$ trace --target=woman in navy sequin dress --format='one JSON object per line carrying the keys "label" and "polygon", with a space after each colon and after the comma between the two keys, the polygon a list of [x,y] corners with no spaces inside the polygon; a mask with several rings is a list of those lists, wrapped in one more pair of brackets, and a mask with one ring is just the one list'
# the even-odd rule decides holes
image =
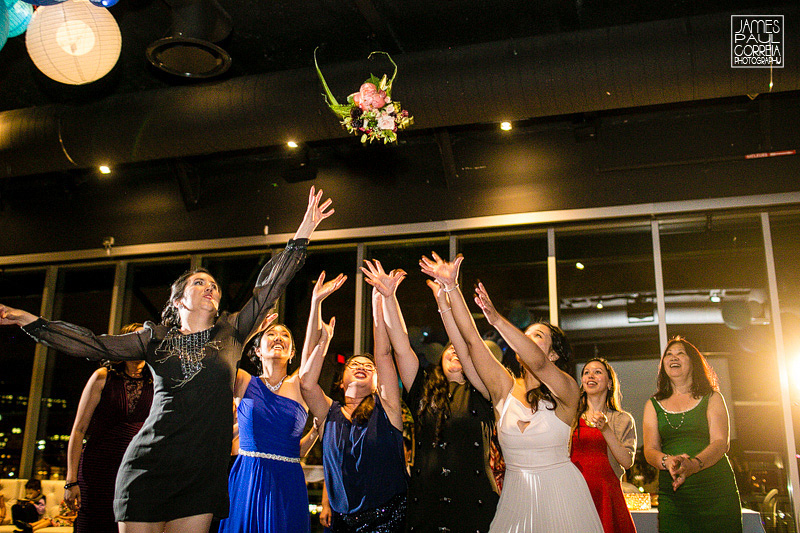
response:
{"label": "woman in navy sequin dress", "polygon": [[[324,421],[321,425],[325,482],[332,511],[331,532],[400,533],[405,528],[407,476],[403,448],[401,399],[398,380],[382,310],[383,295],[373,288],[374,360],[368,354],[352,356],[346,362],[340,385],[344,395],[344,403],[331,400],[318,384],[323,361],[334,327],[335,317],[327,324],[321,320],[321,300],[315,290],[300,375],[303,393],[314,416]],[[396,286],[405,274],[396,270],[391,281]],[[367,262],[371,272],[381,266]]]}

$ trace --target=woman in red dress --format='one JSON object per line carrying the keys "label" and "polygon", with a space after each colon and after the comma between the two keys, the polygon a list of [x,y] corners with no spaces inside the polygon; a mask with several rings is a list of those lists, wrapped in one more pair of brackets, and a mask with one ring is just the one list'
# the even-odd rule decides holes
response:
{"label": "woman in red dress", "polygon": [[581,393],[577,419],[572,433],[571,459],[582,473],[588,485],[603,526],[605,533],[635,533],[636,529],[622,493],[620,479],[624,470],[633,466],[636,444],[636,432],[632,415],[620,409],[620,394],[617,376],[610,364],[603,358],[594,358],[584,365],[581,375]]}

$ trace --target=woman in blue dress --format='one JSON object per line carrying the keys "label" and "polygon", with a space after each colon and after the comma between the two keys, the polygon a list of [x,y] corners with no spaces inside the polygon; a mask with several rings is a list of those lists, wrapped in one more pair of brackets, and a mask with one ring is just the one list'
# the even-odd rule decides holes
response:
{"label": "woman in blue dress", "polygon": [[[301,439],[307,419],[307,407],[301,393],[297,371],[288,375],[288,367],[295,354],[295,344],[291,332],[283,324],[271,324],[256,335],[250,355],[262,370],[258,378],[242,370],[238,371],[234,395],[238,403],[237,415],[239,442],[238,455],[229,477],[230,514],[219,526],[219,533],[261,532],[278,533],[309,533],[308,497],[300,458],[305,456],[317,438],[316,426]],[[275,315],[270,315],[266,321],[274,320]],[[336,279],[333,284],[344,281]]]}
{"label": "woman in blue dress", "polygon": [[[403,448],[402,415],[399,384],[382,309],[382,295],[374,288],[372,297],[374,326],[374,359],[369,354],[352,356],[346,362],[340,385],[344,395],[344,403],[334,401],[325,394],[318,383],[323,361],[334,329],[335,317],[327,324],[321,320],[320,298],[312,298],[312,308],[300,372],[302,391],[313,415],[321,421],[324,475],[332,514],[331,531],[335,533],[401,533],[405,528],[407,477]],[[391,273],[395,287],[405,275],[401,270]],[[367,263],[371,271],[381,265]]]}

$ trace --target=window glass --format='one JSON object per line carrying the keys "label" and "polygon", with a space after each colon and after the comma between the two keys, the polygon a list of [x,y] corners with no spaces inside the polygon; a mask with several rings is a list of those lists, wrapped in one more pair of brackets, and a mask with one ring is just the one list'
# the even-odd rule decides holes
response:
{"label": "window glass", "polygon": [[[3,369],[0,373],[0,429],[0,478],[18,478],[23,439],[34,358],[35,343],[19,327],[0,327],[0,351],[3,361]],[[0,271],[0,302],[11,307],[22,309],[37,315],[41,308],[45,271]]]}
{"label": "window glass", "polygon": [[[800,443],[800,261],[800,242],[797,237],[800,233],[800,215],[796,213],[791,214],[771,215],[770,222],[777,282],[779,297],[784,347],[788,367],[791,404],[793,415],[795,444]],[[785,521],[788,530],[794,529],[790,521],[793,510],[788,495],[781,494],[777,503],[778,514],[774,517],[768,516],[765,521],[772,519],[777,521],[776,526],[781,528]],[[766,457],[763,464],[763,476],[756,479],[767,479],[774,476],[774,458]],[[769,486],[768,482],[761,482],[760,485]]]}
{"label": "window glass", "polygon": [[[428,362],[437,361],[447,340],[432,292],[425,283],[428,277],[421,272],[419,262],[423,255],[430,257],[432,250],[445,259],[449,257],[449,241],[445,239],[430,239],[377,244],[368,246],[364,259],[379,260],[385,270],[402,269],[408,274],[398,289],[397,296],[407,327],[412,348],[423,361],[423,367]],[[365,283],[364,290],[364,302],[366,318],[364,322],[365,350],[371,353],[373,349],[371,296],[373,288]]]}
{"label": "window glass", "polygon": [[[67,355],[53,350],[49,350],[42,396],[39,430],[34,468],[34,473],[44,479],[63,479],[66,471],[68,441],[82,391],[89,377],[99,367],[99,363]],[[67,321],[86,328],[97,334],[107,333],[115,271],[113,266],[62,270],[59,274],[53,315],[54,319]]]}
{"label": "window glass", "polygon": [[170,288],[172,283],[190,267],[188,259],[159,262],[136,263],[128,265],[128,276],[122,324],[137,322],[142,323],[149,320],[157,323],[161,323],[161,313],[170,295]]}
{"label": "window glass", "polygon": [[[660,223],[662,259],[668,336],[683,335],[707,357],[719,380],[720,390],[726,400],[730,419],[730,459],[739,478],[738,483],[743,503],[755,508],[772,488],[786,495],[786,483],[783,424],[771,322],[762,229],[758,216],[709,215],[695,219],[665,220]],[[762,470],[764,456],[773,458],[770,476],[753,475]],[[658,372],[658,360],[653,359],[652,377]]]}
{"label": "window glass", "polygon": [[498,311],[522,330],[535,320],[549,318],[548,278],[547,269],[547,236],[544,232],[510,235],[482,235],[478,237],[459,238],[459,251],[465,258],[461,268],[461,287],[466,300],[476,319],[476,323],[484,338],[494,341],[502,351],[504,364],[515,372],[519,372],[519,365],[512,350],[508,348],[494,328],[488,324],[474,301],[474,289],[478,282],[482,282]]}
{"label": "window glass", "polygon": [[659,352],[653,252],[650,222],[626,225],[618,224],[605,228],[579,230],[573,229],[558,230],[556,234],[557,277],[560,325],[567,334],[572,346],[577,366],[593,357],[599,356],[611,361],[652,356]]}

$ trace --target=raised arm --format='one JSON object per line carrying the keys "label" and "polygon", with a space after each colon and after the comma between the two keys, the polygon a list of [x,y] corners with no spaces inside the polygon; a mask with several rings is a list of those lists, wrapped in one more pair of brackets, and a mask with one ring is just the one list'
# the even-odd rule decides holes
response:
{"label": "raised arm", "polygon": [[[453,262],[447,262],[441,259],[436,253],[432,253],[432,258],[423,257],[420,263],[423,272],[431,277],[442,286],[442,290],[448,295],[455,323],[468,348],[466,358],[471,359],[478,376],[486,387],[494,405],[504,400],[514,386],[514,380],[511,374],[494,357],[482,339],[458,285],[458,273],[463,257],[459,255]],[[463,368],[465,363],[459,353]]]}
{"label": "raised arm", "polygon": [[557,367],[554,363],[553,354],[546,354],[535,341],[527,336],[507,319],[497,312],[485,288],[482,283],[478,283],[475,295],[475,302],[482,310],[487,320],[501,335],[506,342],[516,353],[528,369],[535,374],[536,378],[547,386],[554,396],[570,411],[577,409],[580,394],[578,385],[574,378]]}
{"label": "raised arm", "polygon": [[403,270],[399,269],[387,274],[378,260],[373,262],[365,261],[366,267],[360,267],[365,276],[365,281],[382,295],[382,311],[386,328],[394,354],[398,372],[404,387],[409,390],[415,380],[419,366],[419,361],[410,344],[407,330],[402,313],[396,295],[396,291],[400,284],[405,278],[406,274]]}
{"label": "raised arm", "polygon": [[316,192],[312,185],[309,194],[308,205],[303,220],[298,228],[293,240],[289,241],[285,250],[272,258],[262,269],[255,284],[254,295],[232,319],[242,343],[257,324],[261,322],[268,311],[285,291],[286,287],[305,262],[308,240],[320,222],[333,214],[334,210],[330,208],[332,202],[329,198],[320,205],[323,191]]}
{"label": "raised arm", "polygon": [[328,324],[323,323],[322,331],[315,345],[304,344],[303,348],[301,365],[299,375],[302,396],[308,406],[312,416],[321,421],[321,427],[323,427],[332,401],[324,392],[319,383],[319,379],[327,350],[335,327],[335,316]]}
{"label": "raised arm", "polygon": [[335,278],[329,281],[325,281],[326,275],[325,271],[322,271],[312,290],[311,308],[305,336],[304,344],[312,347],[319,343],[319,337],[322,333],[324,322],[322,318],[322,304],[325,299],[342,286],[347,279],[346,275],[340,274]]}
{"label": "raised arm", "polygon": [[403,427],[402,418],[402,411],[398,376],[391,350],[391,343],[386,326],[383,314],[383,297],[377,288],[373,288],[372,295],[373,325],[374,355],[377,374],[378,393],[387,415],[393,426],[402,431]]}
{"label": "raised arm", "polygon": [[[449,339],[453,346],[461,364],[463,373],[465,377],[475,389],[479,391],[481,395],[488,400],[491,400],[489,392],[476,370],[466,342],[457,327],[452,312],[452,306],[446,292],[442,288],[442,286],[432,280],[427,280],[426,283],[433,293],[437,304],[437,308],[442,320]],[[462,359],[461,354],[466,354]]]}
{"label": "raised arm", "polygon": [[300,457],[305,457],[309,452],[317,440],[319,436],[319,429],[318,425],[319,423],[317,417],[313,417],[312,428],[301,438],[300,445]]}
{"label": "raised arm", "polygon": [[[104,368],[99,368],[92,374],[84,388],[80,398],[68,445],[66,484],[77,483],[78,479],[78,468],[82,451],[83,441],[95,410],[100,400],[106,381],[108,370]],[[81,495],[79,486],[75,485],[65,490],[64,500],[70,509],[79,510],[81,503]]]}

